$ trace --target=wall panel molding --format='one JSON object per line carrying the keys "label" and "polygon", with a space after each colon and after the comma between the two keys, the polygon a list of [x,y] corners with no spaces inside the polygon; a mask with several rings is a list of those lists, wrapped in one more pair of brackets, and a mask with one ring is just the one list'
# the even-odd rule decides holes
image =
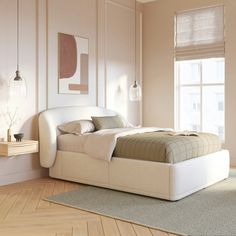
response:
{"label": "wall panel molding", "polygon": [[48,108],[48,96],[47,75],[47,47],[48,49],[47,42],[47,0],[37,0],[38,10],[38,20],[37,18],[38,24],[37,22],[38,28],[38,34],[37,32],[38,38],[38,46],[37,44],[38,50],[37,48],[38,54],[38,82],[39,80],[38,87],[38,112],[40,112]]}
{"label": "wall panel molding", "polygon": [[[48,46],[47,63],[48,89],[47,87],[48,95],[48,108],[51,108],[61,106],[86,105],[96,105],[97,103],[97,63],[97,0],[91,0],[82,1],[72,0],[68,1],[62,0],[50,0],[47,7],[48,13],[47,22],[48,32],[47,36]],[[81,37],[88,38],[89,42],[89,94],[58,94],[58,87],[58,33],[61,32]]]}
{"label": "wall panel molding", "polygon": [[126,8],[130,9],[134,9],[135,7],[135,0],[106,0],[107,3],[109,3],[122,7],[128,9]]}
{"label": "wall panel molding", "polygon": [[[140,36],[141,32],[139,28],[143,26],[139,23],[142,19],[139,16],[140,12],[136,13],[134,0],[127,1],[119,0],[106,0],[105,5],[105,38],[104,36],[105,44],[105,80],[106,88],[105,93],[106,107],[117,111],[127,118],[133,125],[140,125],[142,121],[141,117],[142,109],[142,102],[131,102],[129,99],[129,88],[135,79],[141,81],[141,75],[142,71],[137,70],[141,64],[141,58],[142,40]],[[137,14],[139,21],[135,24],[136,16],[135,14]],[[137,60],[135,69],[135,55]],[[135,25],[137,27],[135,32]],[[135,42],[135,37],[137,41]]]}
{"label": "wall panel molding", "polygon": [[99,0],[97,6],[97,67],[98,71],[97,78],[97,91],[98,95],[97,98],[97,102],[98,106],[105,107],[106,107],[106,54],[105,50],[106,40],[105,36],[106,34],[106,13],[105,15],[106,10],[106,6],[105,1],[107,0]]}

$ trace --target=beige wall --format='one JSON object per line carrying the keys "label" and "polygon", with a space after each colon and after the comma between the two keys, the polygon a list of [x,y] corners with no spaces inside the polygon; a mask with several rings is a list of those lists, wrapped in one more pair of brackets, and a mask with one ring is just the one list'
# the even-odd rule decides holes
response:
{"label": "beige wall", "polygon": [[[20,0],[20,69],[27,82],[28,90],[28,98],[25,106],[21,106],[21,121],[13,128],[13,132],[24,132],[27,139],[37,139],[38,135],[37,124],[37,114],[45,109],[62,106],[85,105],[97,105],[111,108],[123,113],[134,124],[140,124],[140,104],[128,102],[128,89],[134,78],[134,0]],[[58,71],[57,36],[58,32],[62,32],[89,38],[89,95],[58,95]],[[13,77],[16,69],[16,0],[0,0],[0,26],[1,30],[0,45],[0,80],[7,82]],[[0,185],[37,177],[46,174],[39,165],[38,154],[6,158],[0,156]],[[6,131],[7,127],[4,120],[2,109],[6,104],[5,100],[0,97],[0,116],[1,120],[0,137],[6,137]],[[122,88],[123,100],[114,99],[108,94],[114,94]],[[120,86],[120,79],[122,75],[126,76],[124,88]]]}
{"label": "beige wall", "polygon": [[[48,35],[47,39],[48,47],[47,53],[48,61],[47,65],[48,69],[47,79],[48,83],[48,108],[51,108],[61,106],[86,105],[96,105],[96,38],[97,28],[96,19],[97,12],[96,5],[96,1],[92,0],[72,0],[68,1],[62,0],[47,0],[47,29]],[[57,43],[58,39],[58,32],[74,35],[87,38],[89,42],[89,95],[72,95],[58,94],[58,45]]]}
{"label": "beige wall", "polygon": [[[138,46],[140,43],[138,39],[135,44],[135,32],[137,36],[141,26],[138,22],[140,15],[138,12],[136,16],[137,19],[136,32],[135,31],[135,20],[134,1],[132,0],[127,1],[121,0],[116,0],[114,1],[106,1],[105,16],[105,39],[104,37],[106,52],[105,58],[106,62],[105,74],[106,82],[106,90],[105,95],[106,107],[112,110],[115,110],[127,117],[130,122],[135,125],[139,125],[142,121],[140,116],[141,110],[140,102],[130,102],[128,94],[129,88],[134,81],[135,75],[135,45],[137,49],[136,58],[136,62],[138,66],[138,60],[140,56],[140,51]],[[141,77],[136,80],[140,81]],[[138,78],[138,70],[136,75]]]}
{"label": "beige wall", "polygon": [[225,134],[225,147],[230,150],[231,158],[231,164],[236,166],[236,146],[234,142],[236,126],[236,82],[235,78],[236,72],[236,31],[235,27],[236,17],[236,0],[158,0],[143,5],[143,91],[144,95],[143,102],[143,120],[145,126],[174,127],[174,40],[174,15],[176,11],[198,8],[218,4],[225,4],[226,30],[226,51],[225,55],[226,59],[225,96],[225,125],[226,129]]}
{"label": "beige wall", "polygon": [[[37,93],[37,85],[38,81],[36,76],[37,70],[36,47],[36,18],[37,14],[36,9],[36,1],[28,0],[21,0],[20,5],[20,69],[24,77],[27,81],[28,91],[28,98],[24,105],[20,107],[20,117],[18,123],[13,127],[12,132],[16,133],[20,131],[24,133],[26,139],[37,139],[37,133],[36,118],[38,102]],[[8,82],[10,78],[14,78],[16,67],[16,1],[12,0],[0,0],[0,27],[1,31],[0,44],[0,77],[3,81]],[[34,155],[24,155],[8,158],[4,157],[0,157],[0,185],[25,180],[31,178],[39,177],[45,174],[45,171],[41,169],[38,159],[38,154]],[[0,97],[0,137],[6,137],[6,133],[7,127],[4,114],[6,103],[7,102]]]}
{"label": "beige wall", "polygon": [[[40,81],[39,96],[43,96],[40,100],[40,110],[61,106],[82,105],[94,105],[103,106],[121,113],[132,123],[136,125],[141,123],[141,108],[140,103],[129,101],[128,94],[129,87],[134,79],[134,39],[135,41],[134,32],[134,0],[72,0],[68,1],[64,0],[43,0],[38,1],[39,21],[39,71],[42,82]],[[58,76],[57,55],[57,32],[62,32],[81,36],[89,39],[89,95],[72,95],[58,94],[57,80]],[[46,100],[43,94],[46,89]]]}

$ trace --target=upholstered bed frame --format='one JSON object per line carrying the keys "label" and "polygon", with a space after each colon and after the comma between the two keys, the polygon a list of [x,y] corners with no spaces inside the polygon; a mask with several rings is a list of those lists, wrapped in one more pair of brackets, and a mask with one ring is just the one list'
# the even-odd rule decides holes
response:
{"label": "upholstered bed frame", "polygon": [[145,195],[174,201],[178,200],[228,177],[229,171],[229,152],[224,150],[175,164],[161,163],[156,162],[135,160],[113,157],[111,162],[95,159],[83,153],[66,152],[57,150],[57,137],[59,134],[57,127],[60,124],[71,121],[81,119],[90,119],[91,116],[101,116],[116,115],[116,112],[102,108],[101,107],[85,107],[72,107],[56,108],[42,112],[39,117],[40,151],[40,162],[43,167],[49,168],[49,175],[52,177],[87,184]]}

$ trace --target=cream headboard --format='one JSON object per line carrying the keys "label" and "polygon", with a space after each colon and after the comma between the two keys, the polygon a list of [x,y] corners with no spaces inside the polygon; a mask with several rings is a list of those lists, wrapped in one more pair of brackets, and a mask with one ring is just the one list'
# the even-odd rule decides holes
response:
{"label": "cream headboard", "polygon": [[39,131],[40,153],[40,163],[42,167],[49,168],[53,166],[56,156],[57,148],[57,135],[59,134],[57,126],[63,123],[81,119],[91,119],[91,116],[105,116],[116,115],[117,113],[113,111],[98,107],[88,106],[80,106],[76,107],[65,107],[50,109],[42,112],[39,116]]}

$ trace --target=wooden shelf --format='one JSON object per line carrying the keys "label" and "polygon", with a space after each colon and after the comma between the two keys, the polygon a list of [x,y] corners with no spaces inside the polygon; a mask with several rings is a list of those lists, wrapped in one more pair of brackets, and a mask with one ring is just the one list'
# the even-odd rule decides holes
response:
{"label": "wooden shelf", "polygon": [[23,140],[20,142],[0,142],[0,156],[12,156],[25,154],[34,153],[38,152],[38,141],[30,140]]}

